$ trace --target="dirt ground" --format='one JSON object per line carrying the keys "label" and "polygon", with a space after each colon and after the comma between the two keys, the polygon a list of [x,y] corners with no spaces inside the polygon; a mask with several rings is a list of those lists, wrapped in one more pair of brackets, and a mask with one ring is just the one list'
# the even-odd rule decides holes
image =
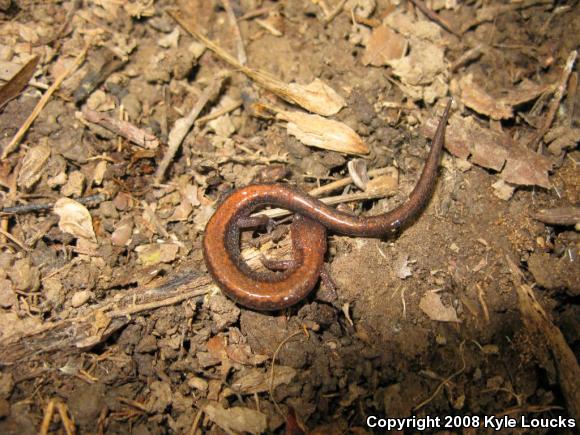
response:
{"label": "dirt ground", "polygon": [[[0,5],[0,151],[0,434],[56,433],[211,434],[252,433],[364,434],[386,429],[369,427],[370,418],[414,418],[392,433],[415,433],[426,416],[442,418],[428,433],[496,433],[486,415],[518,422],[500,433],[574,433],[580,423],[579,315],[580,275],[580,118],[577,50],[580,45],[580,9],[577,1],[527,0],[513,2],[357,0],[209,0],[55,1],[1,0]],[[339,208],[362,216],[382,213],[404,202],[418,179],[442,109],[454,97],[437,184],[429,204],[415,220],[392,237],[372,240],[329,233],[326,263],[337,292],[320,283],[304,301],[281,312],[265,313],[247,309],[224,297],[207,272],[201,249],[203,230],[221,198],[231,190],[255,182],[285,182],[322,197],[332,197]],[[244,232],[241,245],[247,262],[259,268],[259,255],[291,258],[287,219],[279,219],[273,231]]]}

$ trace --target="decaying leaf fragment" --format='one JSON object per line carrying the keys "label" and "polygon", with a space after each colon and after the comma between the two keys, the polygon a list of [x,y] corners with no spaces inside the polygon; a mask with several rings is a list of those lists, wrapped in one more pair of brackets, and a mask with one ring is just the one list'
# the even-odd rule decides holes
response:
{"label": "decaying leaf fragment", "polygon": [[25,88],[33,75],[39,60],[38,56],[34,56],[28,60],[14,76],[5,84],[0,89],[0,109],[11,100],[19,95],[21,91]]}
{"label": "decaying leaf fragment", "polygon": [[478,84],[474,82],[472,73],[460,78],[459,85],[461,92],[461,99],[464,104],[479,113],[490,117],[495,120],[508,119],[513,117],[512,107],[501,100],[490,95],[482,88]]}
{"label": "decaying leaf fragment", "polygon": [[285,366],[276,366],[275,375],[272,385],[270,385],[270,373],[258,368],[250,368],[241,373],[239,377],[232,382],[232,387],[241,394],[254,394],[268,391],[271,387],[275,389],[278,386],[282,384],[289,384],[296,375],[296,370],[291,367]]}
{"label": "decaying leaf fragment", "polygon": [[[466,160],[471,156],[471,162],[480,166],[500,172],[500,177],[507,182],[519,185],[537,185],[549,189],[551,185],[548,174],[552,168],[553,162],[551,158],[536,153],[518,144],[507,134],[482,127],[473,117],[462,117],[456,114],[450,118],[446,133],[445,146],[448,151],[457,157]],[[439,119],[431,118],[422,127],[422,131],[426,136],[433,137]]]}
{"label": "decaying leaf fragment", "polygon": [[447,307],[441,302],[441,297],[438,293],[431,291],[427,291],[420,300],[419,306],[424,313],[432,320],[446,322],[459,322],[456,311],[453,307]]}
{"label": "decaying leaf fragment", "polygon": [[51,151],[49,146],[45,144],[42,144],[29,149],[24,157],[17,181],[18,186],[25,190],[29,190],[42,176],[42,170],[49,158]]}
{"label": "decaying leaf fragment", "polygon": [[366,45],[366,49],[361,59],[363,65],[383,66],[387,64],[389,60],[401,58],[405,53],[409,44],[406,39],[386,26],[379,26],[374,29]]}
{"label": "decaying leaf fragment", "polygon": [[249,408],[241,407],[235,407],[227,409],[216,402],[206,404],[204,411],[207,417],[218,426],[227,431],[234,431],[238,433],[245,433],[247,432],[255,434],[264,432],[267,428],[267,416],[261,412]]}
{"label": "decaying leaf fragment", "polygon": [[68,198],[62,198],[56,201],[53,212],[59,216],[59,227],[62,231],[72,235],[77,238],[89,240],[93,242],[97,242],[96,236],[94,232],[91,215],[86,207],[78,202]]}
{"label": "decaying leaf fragment", "polygon": [[279,111],[276,118],[288,121],[287,128],[288,133],[296,137],[304,144],[324,149],[336,151],[351,154],[365,154],[369,153],[369,149],[360,136],[353,130],[345,124],[334,120],[330,120],[317,115],[308,114],[300,112]]}
{"label": "decaying leaf fragment", "polygon": [[137,252],[140,263],[146,266],[162,263],[170,263],[175,259],[179,249],[179,245],[172,243],[153,243],[138,246],[134,249]]}

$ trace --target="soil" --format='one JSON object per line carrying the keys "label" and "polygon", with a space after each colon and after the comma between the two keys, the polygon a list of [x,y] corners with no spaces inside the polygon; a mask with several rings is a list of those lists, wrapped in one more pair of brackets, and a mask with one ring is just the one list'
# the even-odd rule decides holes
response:
{"label": "soil", "polygon": [[[517,418],[517,426],[501,433],[574,433],[580,422],[579,368],[580,206],[578,67],[572,52],[580,46],[580,9],[577,2],[427,2],[444,24],[427,18],[412,2],[375,1],[231,0],[41,2],[0,0],[0,77],[7,82],[34,53],[39,59],[36,71],[0,111],[0,226],[0,433],[313,433],[373,434],[368,418],[417,418],[392,433],[418,433],[421,417],[441,417],[440,424],[427,430],[434,433],[495,433],[482,423],[485,416]],[[264,313],[244,308],[223,295],[208,275],[201,250],[203,227],[227,192],[254,182],[288,182],[306,192],[349,176],[348,162],[359,158],[367,169],[390,168],[381,182],[396,189],[338,206],[352,213],[371,216],[403,204],[418,180],[439,115],[451,95],[454,99],[445,152],[433,196],[420,215],[396,234],[379,240],[329,234],[326,262],[336,290],[321,282],[303,302],[280,312]],[[191,24],[237,59],[242,41],[249,67],[267,72],[283,82],[307,84],[318,78],[344,98],[344,107],[330,118],[349,126],[370,151],[363,156],[310,146],[287,129],[283,111],[304,111],[215,54],[191,34]],[[242,244],[246,258],[291,256],[287,220],[279,220],[272,231],[244,232]],[[62,75],[64,79],[16,146],[9,145],[48,90]],[[177,124],[207,97],[173,156],[170,151]],[[538,217],[540,210],[563,210],[573,217],[551,221]],[[419,51],[432,46],[407,70],[395,61]],[[560,421],[560,427],[522,428],[522,418],[544,425]],[[362,192],[350,183],[325,196]],[[395,15],[413,24],[405,30],[388,21]],[[441,69],[430,54],[442,52]]]}

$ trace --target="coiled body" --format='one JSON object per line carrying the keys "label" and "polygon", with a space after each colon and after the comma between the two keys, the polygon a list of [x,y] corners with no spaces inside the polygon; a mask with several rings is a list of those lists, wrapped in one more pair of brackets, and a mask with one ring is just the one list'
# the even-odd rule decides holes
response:
{"label": "coiled body", "polygon": [[[247,307],[260,310],[278,310],[291,306],[306,296],[316,284],[321,273],[326,246],[326,230],[347,235],[367,237],[382,237],[388,235],[415,216],[429,200],[437,177],[437,171],[444,142],[445,127],[449,116],[451,101],[446,108],[433,139],[432,146],[419,180],[406,202],[392,211],[369,217],[356,216],[336,210],[316,199],[288,186],[277,184],[251,185],[234,191],[220,205],[206,226],[203,243],[204,258],[209,272],[223,291],[234,300]],[[253,211],[266,205],[289,209],[297,214],[291,227],[291,235],[294,258],[292,267],[281,273],[259,273],[252,271],[242,259],[240,253],[240,222],[248,218]]]}

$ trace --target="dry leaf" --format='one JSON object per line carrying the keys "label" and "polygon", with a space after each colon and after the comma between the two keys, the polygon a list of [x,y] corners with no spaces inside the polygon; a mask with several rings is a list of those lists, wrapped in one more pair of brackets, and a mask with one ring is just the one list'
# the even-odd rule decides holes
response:
{"label": "dry leaf", "polygon": [[529,80],[524,79],[513,89],[507,91],[501,99],[505,104],[512,106],[518,106],[534,100],[549,89],[550,85],[537,84]]}
{"label": "dry leaf", "polygon": [[420,301],[419,306],[424,313],[432,320],[444,322],[459,322],[455,309],[452,307],[447,307],[442,303],[440,294],[428,290],[423,296]]}
{"label": "dry leaf", "polygon": [[286,86],[284,85],[279,96],[301,106],[307,110],[325,116],[331,116],[337,113],[346,105],[346,101],[332,88],[319,79],[317,78],[307,85],[302,85],[295,83],[291,83]]}
{"label": "dry leaf", "polygon": [[476,83],[474,83],[472,74],[468,74],[460,79],[459,84],[461,91],[461,100],[465,105],[479,113],[490,117],[495,120],[508,119],[513,117],[512,107],[501,100],[488,94],[487,92]]}
{"label": "dry leaf", "polygon": [[214,403],[209,403],[203,408],[206,415],[211,421],[226,431],[233,431],[241,433],[246,432],[257,434],[266,431],[267,427],[267,419],[266,415],[258,411],[249,408],[241,407],[237,407],[226,409],[216,402]]}
{"label": "dry leaf", "polygon": [[266,361],[270,359],[267,355],[262,355],[253,353],[250,346],[246,344],[232,344],[228,345],[226,349],[228,358],[232,361],[239,364],[255,366],[261,364]]}
{"label": "dry leaf", "polygon": [[404,55],[408,46],[408,41],[388,27],[384,26],[379,26],[374,29],[367,43],[365,51],[361,59],[363,65],[383,66],[387,64],[389,60],[398,59]]}
{"label": "dry leaf", "polygon": [[172,214],[168,219],[169,222],[186,221],[191,213],[193,209],[192,204],[188,201],[182,201],[174,210]]}
{"label": "dry leaf", "polygon": [[495,191],[493,192],[495,196],[505,201],[509,200],[512,197],[516,187],[511,185],[500,179],[491,185]]}
{"label": "dry leaf", "polygon": [[196,185],[192,184],[187,184],[180,188],[180,192],[184,200],[185,200],[191,204],[191,206],[196,207],[200,205],[200,202],[198,198],[198,191]]}
{"label": "dry leaf", "polygon": [[36,68],[39,57],[34,56],[28,60],[14,76],[10,78],[10,80],[0,88],[0,108],[1,108],[12,99],[18,96],[23,89],[27,86],[29,81],[32,77]]}
{"label": "dry leaf", "polygon": [[155,15],[154,1],[150,0],[134,0],[129,2],[122,2],[123,7],[128,14],[132,17],[139,19],[143,17],[151,17]]}
{"label": "dry leaf", "polygon": [[[251,369],[248,369],[242,372],[240,377],[234,380],[231,387],[242,394],[254,394],[269,391],[270,387],[270,372],[262,369],[255,368]],[[293,380],[296,375],[296,371],[294,368],[286,366],[275,366],[275,374],[272,387],[275,389],[278,386],[282,384],[288,384]]]}
{"label": "dry leaf", "polygon": [[329,120],[320,116],[298,112],[281,111],[277,113],[277,118],[288,121],[287,128],[288,133],[296,137],[304,144],[324,149],[336,151],[351,154],[365,154],[369,153],[369,149],[357,133],[345,124],[334,120]]}
{"label": "dry leaf", "polygon": [[529,150],[525,149],[521,156],[508,157],[504,170],[501,172],[500,177],[506,181],[514,184],[525,185],[537,185],[546,188],[550,188],[551,184],[547,175],[547,171],[551,168],[551,163],[546,163],[546,159],[542,156],[534,153]]}
{"label": "dry leaf", "polygon": [[80,197],[83,192],[85,184],[85,178],[84,174],[80,171],[74,171],[69,174],[68,179],[65,185],[61,189],[61,194],[68,197],[72,196],[76,197]]}
{"label": "dry leaf", "polygon": [[[553,163],[550,158],[536,153],[514,142],[510,136],[502,132],[494,131],[483,127],[472,117],[462,117],[458,115],[453,115],[446,130],[445,148],[460,159],[466,160],[471,154],[471,162],[481,166],[501,172],[500,177],[510,183],[521,185],[537,185],[548,189],[551,185],[548,175]],[[426,136],[433,137],[439,119],[431,118],[422,127],[422,131]]]}
{"label": "dry leaf", "polygon": [[94,232],[91,215],[86,207],[78,202],[68,198],[62,198],[57,200],[54,206],[54,213],[59,216],[59,227],[62,231],[72,235],[77,238],[86,239],[96,243],[97,241],[96,236]]}
{"label": "dry leaf", "polygon": [[108,162],[106,160],[102,160],[97,163],[93,175],[93,184],[96,185],[101,185],[105,174],[106,172]]}
{"label": "dry leaf", "polygon": [[160,263],[169,263],[175,260],[177,253],[179,249],[179,245],[171,243],[164,243],[162,244],[155,243],[138,246],[135,249],[139,256],[139,261],[146,266],[154,265]]}
{"label": "dry leaf", "polygon": [[45,144],[41,144],[28,150],[22,162],[22,165],[17,179],[18,186],[25,190],[29,190],[41,178],[43,169],[50,156],[51,151],[49,146]]}
{"label": "dry leaf", "polygon": [[560,127],[556,127],[547,132],[544,138],[545,142],[549,144],[548,149],[552,155],[559,155],[566,149],[573,149],[580,141],[580,128],[572,128],[564,126]]}

